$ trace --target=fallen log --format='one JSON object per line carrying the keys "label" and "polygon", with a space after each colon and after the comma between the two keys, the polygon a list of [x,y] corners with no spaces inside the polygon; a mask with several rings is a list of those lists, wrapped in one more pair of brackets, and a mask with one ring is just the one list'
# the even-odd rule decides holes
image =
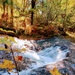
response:
{"label": "fallen log", "polygon": [[10,30],[15,32],[17,31],[13,28],[6,27],[4,26],[0,26],[0,28],[2,28],[4,30]]}
{"label": "fallen log", "polygon": [[1,28],[0,29],[0,34],[3,34],[11,36],[16,36],[17,38],[17,36],[16,32],[9,30],[5,30]]}

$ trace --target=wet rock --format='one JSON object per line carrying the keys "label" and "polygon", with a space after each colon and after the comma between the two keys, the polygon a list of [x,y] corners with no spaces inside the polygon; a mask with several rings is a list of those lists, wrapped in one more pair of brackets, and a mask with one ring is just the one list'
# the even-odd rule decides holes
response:
{"label": "wet rock", "polygon": [[71,64],[71,68],[75,71],[75,64]]}
{"label": "wet rock", "polygon": [[1,44],[0,43],[0,47],[3,48],[7,49],[8,48],[7,44],[3,44],[5,43]]}
{"label": "wet rock", "polygon": [[70,55],[69,51],[66,55],[66,57],[69,57]]}
{"label": "wet rock", "polygon": [[59,69],[59,70],[62,75],[67,75],[65,74],[69,75],[69,70],[66,68],[61,68],[63,69]]}
{"label": "wet rock", "polygon": [[31,74],[29,75],[37,75],[37,73],[35,72],[31,72]]}
{"label": "wet rock", "polygon": [[36,52],[42,50],[42,47],[39,45],[37,45],[36,50]]}
{"label": "wet rock", "polygon": [[59,46],[61,45],[58,44],[54,44],[54,47]]}
{"label": "wet rock", "polygon": [[6,50],[8,48],[7,44],[4,44]]}
{"label": "wet rock", "polygon": [[1,69],[0,67],[0,75],[1,75],[6,72],[6,69]]}
{"label": "wet rock", "polygon": [[11,60],[12,58],[11,53],[4,50],[1,50],[0,53],[0,59],[6,59]]}
{"label": "wet rock", "polygon": [[35,69],[35,74],[29,74],[32,75],[52,75],[49,73],[50,72],[45,69],[47,68],[40,68],[36,70]]}
{"label": "wet rock", "polygon": [[51,43],[48,42],[44,42],[42,45],[43,49],[51,46]]}
{"label": "wet rock", "polygon": [[66,46],[61,46],[61,48],[59,49],[64,50],[69,48]]}

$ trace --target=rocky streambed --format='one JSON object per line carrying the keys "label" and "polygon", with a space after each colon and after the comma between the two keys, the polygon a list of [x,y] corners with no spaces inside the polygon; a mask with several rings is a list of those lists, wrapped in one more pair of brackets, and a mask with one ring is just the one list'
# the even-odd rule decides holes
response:
{"label": "rocky streambed", "polygon": [[[59,71],[61,74],[62,75],[75,75],[75,43],[73,43],[65,39],[59,37],[55,37],[48,39],[40,40],[34,41],[36,40],[24,40],[18,39],[14,37],[15,41],[15,43],[12,38],[6,37],[4,39],[4,36],[0,38],[0,62],[1,64],[4,60],[5,59],[13,61],[13,59],[12,54],[10,49],[12,49],[14,53],[15,58],[17,56],[22,56],[23,58],[23,60],[21,61],[16,61],[17,63],[19,75],[48,75],[52,75],[49,71],[56,67]],[[4,69],[0,68],[0,75],[9,75],[9,74],[6,69]],[[10,75],[18,75],[17,73],[10,72]],[[10,43],[10,44],[8,43],[9,41]],[[39,58],[40,56],[41,60]],[[6,41],[3,41],[4,40]]]}

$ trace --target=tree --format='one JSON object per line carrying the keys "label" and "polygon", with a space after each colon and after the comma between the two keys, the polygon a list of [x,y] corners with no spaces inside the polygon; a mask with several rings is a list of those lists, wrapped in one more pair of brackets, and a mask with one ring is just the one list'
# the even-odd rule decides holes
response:
{"label": "tree", "polygon": [[13,27],[13,0],[11,0],[11,21]]}
{"label": "tree", "polygon": [[2,18],[5,19],[3,20],[7,22],[8,18],[8,1],[10,0],[2,0],[3,7],[4,13],[3,11]]}
{"label": "tree", "polygon": [[3,7],[4,13],[2,14],[5,14],[5,0],[3,0]]}
{"label": "tree", "polygon": [[31,25],[33,25],[33,24],[34,12],[35,4],[36,0],[32,0],[31,3],[32,8],[31,15]]}

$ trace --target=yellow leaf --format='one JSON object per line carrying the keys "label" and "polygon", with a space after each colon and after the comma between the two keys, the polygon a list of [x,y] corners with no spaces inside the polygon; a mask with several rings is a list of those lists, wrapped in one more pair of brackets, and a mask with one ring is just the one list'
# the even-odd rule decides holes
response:
{"label": "yellow leaf", "polygon": [[50,73],[53,75],[61,75],[61,74],[58,70],[57,68],[52,69],[54,70],[50,70]]}
{"label": "yellow leaf", "polygon": [[0,68],[8,69],[11,70],[15,68],[15,65],[11,62],[13,61],[5,60],[4,61],[1,65],[0,63]]}

